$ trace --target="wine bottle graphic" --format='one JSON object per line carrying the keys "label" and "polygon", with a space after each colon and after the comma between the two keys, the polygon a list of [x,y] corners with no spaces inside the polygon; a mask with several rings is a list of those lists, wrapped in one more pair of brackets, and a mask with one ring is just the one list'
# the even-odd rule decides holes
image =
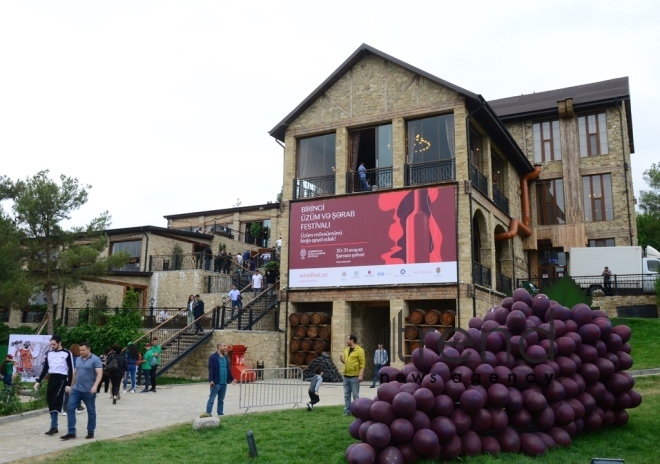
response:
{"label": "wine bottle graphic", "polygon": [[414,203],[413,210],[410,215],[406,218],[406,263],[428,263],[431,250],[429,235],[429,218],[426,212],[422,208],[422,196],[425,192],[422,190],[415,190],[413,194],[414,196]]}

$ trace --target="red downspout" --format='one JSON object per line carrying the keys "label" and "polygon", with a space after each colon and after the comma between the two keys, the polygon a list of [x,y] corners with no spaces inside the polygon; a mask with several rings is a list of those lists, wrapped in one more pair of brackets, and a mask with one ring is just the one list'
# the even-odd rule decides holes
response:
{"label": "red downspout", "polygon": [[541,171],[541,165],[535,165],[533,171],[522,177],[521,182],[521,200],[523,219],[522,223],[518,218],[513,218],[510,223],[509,230],[506,232],[495,234],[495,240],[497,241],[510,240],[518,234],[524,237],[529,237],[531,234],[530,224],[531,220],[531,210],[530,203],[531,203],[528,183],[539,178]]}

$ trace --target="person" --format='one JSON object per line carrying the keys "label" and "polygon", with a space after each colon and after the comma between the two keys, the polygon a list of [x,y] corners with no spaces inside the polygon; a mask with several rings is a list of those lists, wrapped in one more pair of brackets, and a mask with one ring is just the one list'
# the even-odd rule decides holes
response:
{"label": "person", "polygon": [[68,407],[68,433],[60,438],[64,440],[67,440],[76,438],[76,416],[74,412],[82,401],[85,405],[87,409],[88,418],[86,439],[93,439],[96,426],[96,408],[95,404],[96,396],[103,375],[102,364],[100,358],[91,353],[90,343],[84,342],[80,344],[80,356],[76,362],[75,368],[73,372],[72,385],[65,388],[70,395],[70,399]]}
{"label": "person", "polygon": [[242,261],[244,265],[247,265],[247,263],[250,259],[251,255],[251,252],[248,250],[250,249],[246,249],[242,257]]}
{"label": "person", "polygon": [[5,359],[5,360],[0,366],[0,375],[2,376],[3,382],[6,387],[10,387],[12,385],[13,369],[13,356],[10,354],[8,354]]}
{"label": "person", "polygon": [[351,395],[354,400],[359,398],[359,384],[363,379],[364,370],[366,362],[364,349],[357,345],[357,337],[351,333],[346,339],[347,345],[342,356],[340,354],[340,360],[344,365],[343,381],[345,408],[344,409],[344,415],[351,415],[350,411]]}
{"label": "person", "polygon": [[210,268],[211,261],[213,257],[213,253],[211,248],[212,247],[208,246],[204,249],[204,269],[208,271]]}
{"label": "person", "polygon": [[131,381],[131,386],[130,393],[135,393],[136,379],[137,366],[141,359],[141,357],[137,348],[133,343],[129,343],[126,349],[126,367],[125,374],[123,382],[123,393],[126,394],[127,392],[127,383],[130,375]]}
{"label": "person", "polygon": [[245,265],[247,268],[251,273],[257,270],[255,269],[257,268],[255,259],[249,259]]}
{"label": "person", "polygon": [[378,347],[375,351],[374,355],[374,359],[375,371],[372,384],[370,388],[375,388],[378,378],[378,374],[380,370],[383,366],[387,364],[388,360],[388,356],[387,351],[383,348],[383,344],[379,342]]}
{"label": "person", "polygon": [[276,241],[276,246],[278,254],[282,251],[281,250],[282,240],[280,236]]}
{"label": "person", "polygon": [[252,284],[253,292],[255,296],[261,291],[263,281],[263,277],[259,272],[255,271],[254,272],[252,276]]}
{"label": "person", "polygon": [[363,162],[359,164],[358,170],[361,189],[363,191],[368,191],[369,189],[369,185],[367,181],[367,171],[365,167]]}
{"label": "person", "polygon": [[204,301],[200,298],[199,294],[195,294],[195,299],[196,303],[194,311],[194,317],[196,321],[195,324],[195,336],[201,331],[203,334],[202,324],[201,320],[197,320],[204,315],[205,311],[204,305]]}
{"label": "person", "polygon": [[233,260],[231,253],[228,253],[224,260],[223,265],[223,273],[229,275]]}
{"label": "person", "polygon": [[162,348],[159,343],[159,339],[157,337],[153,337],[151,342],[152,348],[152,355],[156,362],[151,362],[151,387],[148,391],[156,392],[157,376],[157,370],[161,363],[161,358]]}
{"label": "person", "polygon": [[142,371],[145,379],[144,388],[140,393],[146,393],[150,391],[150,385],[153,355],[152,346],[149,342],[145,344],[146,351],[143,357]]}
{"label": "person", "polygon": [[211,416],[214,402],[217,396],[218,403],[217,406],[217,415],[220,416],[224,415],[224,399],[226,394],[227,384],[237,384],[236,380],[232,377],[230,360],[227,356],[227,345],[221,342],[217,344],[217,351],[209,356],[208,363],[209,381],[210,393],[206,408],[206,413]]}
{"label": "person", "polygon": [[236,263],[239,273],[243,274],[243,257],[240,252],[236,254]]}
{"label": "person", "polygon": [[163,308],[158,315],[158,320],[159,324],[166,322],[169,316],[168,315],[167,308]]}
{"label": "person", "polygon": [[234,317],[236,308],[240,309],[242,306],[241,298],[241,293],[237,288],[236,284],[232,284],[232,290],[229,291],[228,295],[231,301],[231,314],[230,318]]}
{"label": "person", "polygon": [[114,360],[118,366],[115,370],[108,372],[111,382],[112,388],[111,392],[113,400],[113,406],[119,400],[121,399],[120,391],[121,381],[125,374],[127,366],[126,365],[126,359],[122,352],[121,347],[115,343],[112,347],[112,352],[106,361],[108,367]]}
{"label": "person", "polygon": [[42,371],[34,386],[35,391],[39,389],[39,386],[47,374],[49,378],[47,393],[47,401],[51,419],[50,429],[46,433],[46,435],[53,435],[58,433],[58,416],[62,410],[65,388],[72,384],[73,369],[73,359],[69,350],[62,348],[62,337],[59,335],[53,335],[50,341],[50,350],[47,352]]}
{"label": "person", "polygon": [[612,273],[606,265],[603,272],[602,272],[604,287],[605,293],[611,293],[611,279]]}
{"label": "person", "polygon": [[316,366],[315,371],[316,375],[312,378],[308,392],[311,401],[307,405],[308,411],[312,411],[314,405],[320,401],[319,394],[319,389],[322,383],[323,379],[323,370],[321,366]]}
{"label": "person", "polygon": [[190,326],[193,324],[194,320],[194,310],[196,302],[195,303],[195,298],[193,294],[190,294],[186,305],[187,311],[187,325]]}
{"label": "person", "polygon": [[214,272],[216,273],[220,273],[221,271],[224,258],[223,252],[219,252],[214,258]]}
{"label": "person", "polygon": [[[278,277],[278,270],[275,268],[270,267],[266,269],[265,273],[266,279],[266,283],[269,288],[269,295],[272,296],[273,294],[274,289],[274,285],[277,281]],[[273,263],[277,264],[277,262],[273,260]]]}
{"label": "person", "polygon": [[[112,348],[110,347],[106,347],[103,354],[98,357],[101,359],[102,365],[102,369],[105,370],[106,365],[108,356],[112,353]],[[110,384],[110,377],[104,373],[103,372],[102,383],[104,386],[104,393],[108,393]]]}
{"label": "person", "polygon": [[[79,344],[74,343],[68,348],[72,356],[72,363],[75,369],[76,360],[80,357],[80,348]],[[70,395],[66,391],[64,395],[63,408],[62,415],[65,416],[67,415],[68,405]],[[85,408],[81,405],[76,409],[76,413],[81,413]]]}

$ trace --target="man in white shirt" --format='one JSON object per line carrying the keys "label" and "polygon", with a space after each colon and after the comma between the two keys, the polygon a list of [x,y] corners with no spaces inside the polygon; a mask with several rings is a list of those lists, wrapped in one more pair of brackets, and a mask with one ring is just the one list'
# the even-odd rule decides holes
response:
{"label": "man in white shirt", "polygon": [[231,301],[231,318],[233,318],[235,313],[235,308],[239,309],[242,307],[241,300],[241,295],[239,290],[237,289],[236,284],[232,284],[232,290],[229,291],[228,295]]}
{"label": "man in white shirt", "polygon": [[46,433],[46,435],[53,435],[58,433],[58,416],[62,411],[65,389],[71,385],[73,374],[73,358],[71,354],[68,350],[62,348],[62,337],[58,335],[53,335],[50,341],[50,351],[47,352],[42,372],[34,385],[34,389],[38,390],[41,383],[46,376],[49,376],[47,395],[47,400],[51,421],[50,429]]}
{"label": "man in white shirt", "polygon": [[388,356],[387,351],[383,348],[383,344],[379,342],[377,350],[375,350],[374,357],[375,372],[372,384],[370,388],[375,388],[378,377],[379,372],[382,367],[387,364],[388,360]]}
{"label": "man in white shirt", "polygon": [[262,287],[263,277],[259,272],[255,271],[252,277],[252,285],[253,291],[255,296],[260,292]]}

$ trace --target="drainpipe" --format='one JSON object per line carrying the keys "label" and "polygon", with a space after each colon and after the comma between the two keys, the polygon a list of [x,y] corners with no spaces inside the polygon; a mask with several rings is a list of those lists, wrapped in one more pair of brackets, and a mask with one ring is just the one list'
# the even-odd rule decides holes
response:
{"label": "drainpipe", "polygon": [[625,145],[624,138],[623,125],[622,112],[619,103],[624,104],[618,97],[615,100],[615,104],[617,108],[619,115],[622,146],[622,154],[624,169],[624,179],[626,198],[627,211],[628,215],[629,231],[629,243],[631,247],[633,244],[632,223],[631,218],[630,204],[628,182],[628,176],[629,166],[626,161],[625,152]]}
{"label": "drainpipe", "polygon": [[143,230],[143,235],[146,237],[145,254],[144,273],[145,272],[147,271],[148,251],[149,241],[149,236]]}
{"label": "drainpipe", "polygon": [[528,183],[539,178],[541,171],[541,166],[536,164],[533,171],[522,177],[520,182],[521,192],[521,198],[523,218],[522,223],[518,218],[513,218],[510,223],[509,230],[495,235],[495,241],[509,240],[519,234],[524,237],[529,237],[531,234],[530,224],[531,220],[531,203]]}
{"label": "drainpipe", "polygon": [[456,245],[457,267],[457,288],[456,311],[457,319],[460,325],[460,297],[461,291],[460,286],[461,282],[460,277],[460,259],[458,259],[459,255],[458,241],[459,233],[459,223],[458,219],[460,216],[459,212],[458,189],[457,190],[455,199],[456,207],[456,227],[455,225],[456,233]]}

